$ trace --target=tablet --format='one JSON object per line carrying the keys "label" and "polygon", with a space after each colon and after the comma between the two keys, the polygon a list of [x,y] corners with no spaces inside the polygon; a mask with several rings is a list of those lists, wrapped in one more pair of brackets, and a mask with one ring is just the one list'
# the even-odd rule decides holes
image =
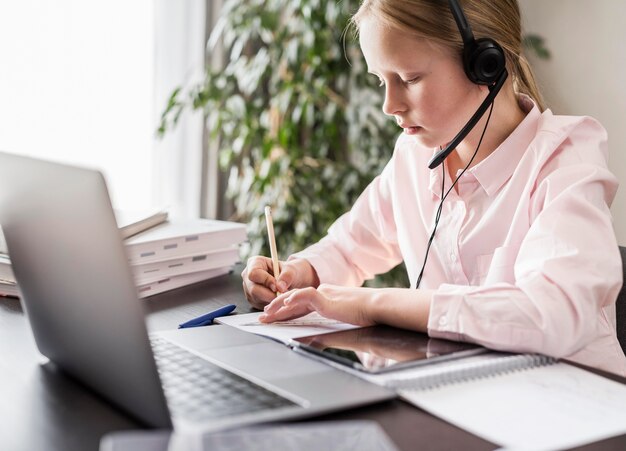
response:
{"label": "tablet", "polygon": [[292,339],[290,345],[296,349],[350,368],[369,373],[379,373],[479,354],[487,351],[487,349],[474,344],[430,338],[427,334],[385,326],[372,326],[363,328],[347,330]]}

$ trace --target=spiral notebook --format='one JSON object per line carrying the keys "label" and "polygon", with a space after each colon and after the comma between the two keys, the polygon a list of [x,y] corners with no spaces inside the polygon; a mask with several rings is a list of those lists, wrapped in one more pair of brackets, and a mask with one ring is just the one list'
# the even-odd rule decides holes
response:
{"label": "spiral notebook", "polygon": [[525,354],[515,355],[492,353],[443,364],[410,376],[398,377],[387,384],[396,387],[401,397],[413,404],[455,425],[500,446],[515,449],[550,450],[574,447],[626,433],[626,385],[614,381],[545,356]]}

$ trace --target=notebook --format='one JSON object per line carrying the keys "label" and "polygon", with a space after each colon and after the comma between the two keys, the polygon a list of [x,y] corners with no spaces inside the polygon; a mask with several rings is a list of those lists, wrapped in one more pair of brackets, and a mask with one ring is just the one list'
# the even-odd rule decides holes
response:
{"label": "notebook", "polygon": [[626,433],[626,386],[611,380],[546,356],[527,354],[515,355],[492,353],[439,365],[399,376],[387,384],[399,390],[400,396],[409,402],[465,430],[506,448],[525,450],[549,450],[570,448]]}
{"label": "notebook", "polygon": [[0,152],[0,219],[27,314],[39,350],[67,373],[148,426],[194,432],[204,432],[261,422],[298,418],[391,399],[395,393],[294,353],[280,344],[230,327],[216,326],[164,331],[148,336],[145,323],[144,306],[138,299],[124,244],[118,231],[104,179],[98,172]]}

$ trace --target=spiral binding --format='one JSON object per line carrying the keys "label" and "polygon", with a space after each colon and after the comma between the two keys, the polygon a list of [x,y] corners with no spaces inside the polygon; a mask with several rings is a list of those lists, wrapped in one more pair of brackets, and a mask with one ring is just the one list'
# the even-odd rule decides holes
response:
{"label": "spiral binding", "polygon": [[446,366],[440,371],[434,371],[415,376],[408,379],[397,379],[388,381],[387,386],[397,390],[427,390],[453,384],[491,377],[538,367],[551,365],[557,362],[557,359],[539,354],[515,354],[513,355],[499,355],[490,360],[473,362],[460,362],[455,366]]}

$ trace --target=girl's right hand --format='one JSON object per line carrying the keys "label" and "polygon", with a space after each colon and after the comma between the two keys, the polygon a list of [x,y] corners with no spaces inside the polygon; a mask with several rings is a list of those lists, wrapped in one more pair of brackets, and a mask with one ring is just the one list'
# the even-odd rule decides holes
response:
{"label": "girl's right hand", "polygon": [[275,279],[273,273],[273,264],[271,258],[260,256],[256,256],[249,259],[246,267],[241,274],[243,281],[243,289],[249,303],[255,308],[261,310],[276,297],[277,292],[282,293],[295,288],[316,287],[320,284],[316,271],[306,259],[295,259],[284,262],[279,262],[280,272],[278,280]]}

